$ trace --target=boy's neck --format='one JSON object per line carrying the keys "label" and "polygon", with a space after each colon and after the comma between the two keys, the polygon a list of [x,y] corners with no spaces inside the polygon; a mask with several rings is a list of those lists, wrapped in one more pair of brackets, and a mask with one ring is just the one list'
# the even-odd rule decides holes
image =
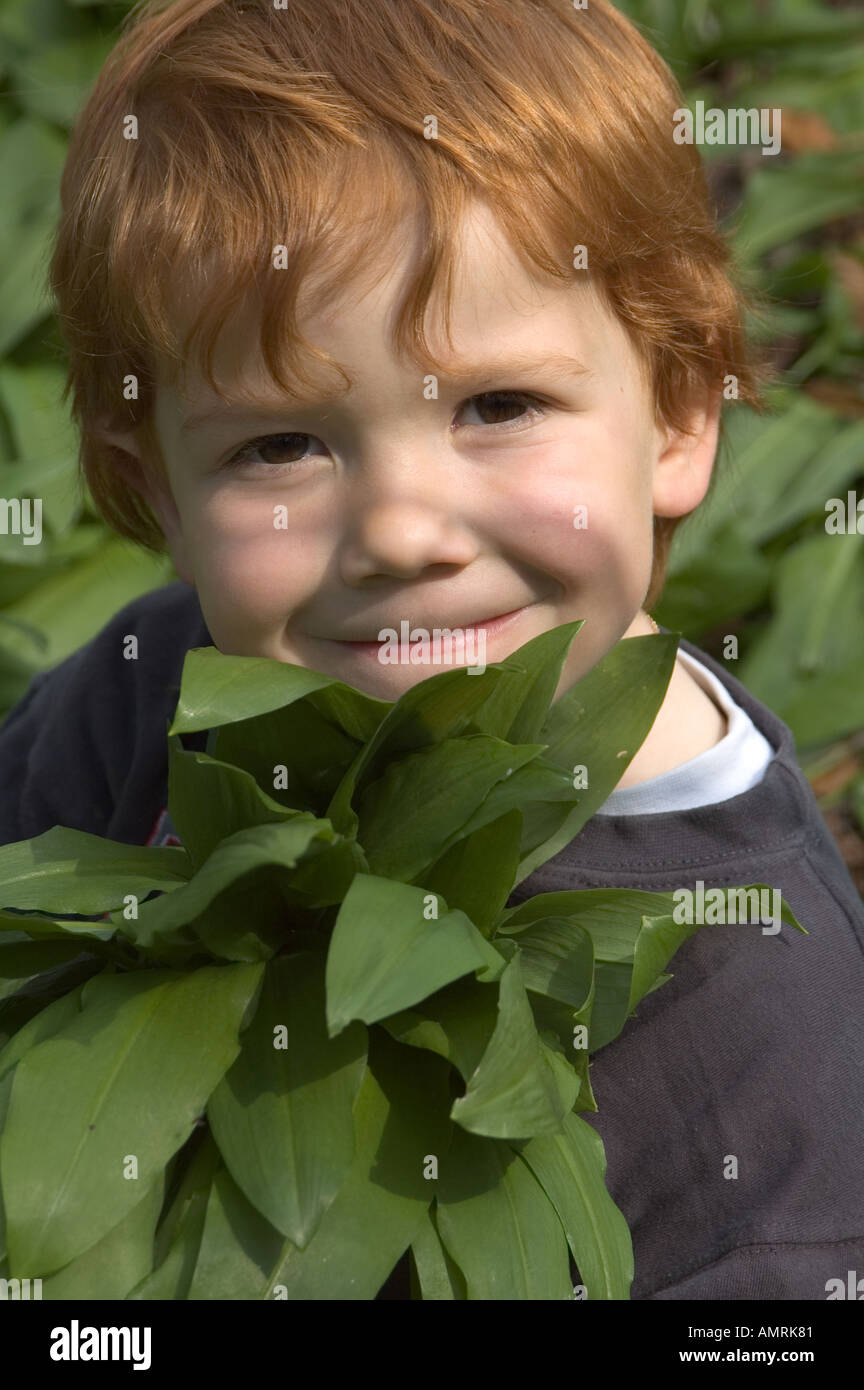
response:
{"label": "boy's neck", "polygon": [[[617,785],[621,788],[633,786],[671,770],[713,747],[727,734],[728,726],[726,715],[680,662],[676,661],[664,701],[647,737],[637,752]],[[624,636],[650,635],[654,630],[647,615],[640,612]]]}

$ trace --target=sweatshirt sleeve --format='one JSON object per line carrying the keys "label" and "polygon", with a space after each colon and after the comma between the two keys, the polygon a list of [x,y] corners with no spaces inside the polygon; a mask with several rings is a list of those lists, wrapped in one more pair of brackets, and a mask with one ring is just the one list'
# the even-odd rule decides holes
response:
{"label": "sweatshirt sleeve", "polygon": [[138,598],[118,612],[93,639],[54,668],[34,677],[25,693],[0,726],[0,844],[30,838],[59,825],[130,843],[144,843],[167,797],[167,728],[176,706],[183,663],[189,648],[211,644],[194,590],[179,581]]}
{"label": "sweatshirt sleeve", "polygon": [[0,832],[0,842],[9,843],[41,832],[22,828],[39,824],[51,811],[39,802],[38,790],[34,786],[30,770],[45,703],[44,689],[51,673],[42,673],[32,679],[24,695],[7,716],[0,728]]}

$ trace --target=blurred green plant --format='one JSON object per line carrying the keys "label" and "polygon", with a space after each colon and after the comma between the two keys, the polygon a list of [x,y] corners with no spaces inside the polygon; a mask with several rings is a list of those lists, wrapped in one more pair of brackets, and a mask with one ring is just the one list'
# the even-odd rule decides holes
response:
{"label": "blurred green plant", "polygon": [[829,5],[812,0],[779,0],[755,6],[747,0],[621,0],[618,6],[638,24],[672,66],[692,107],[697,100],[721,109],[781,108],[781,152],[766,158],[756,146],[704,145],[702,151],[719,213],[732,235],[739,268],[765,307],[750,323],[751,335],[765,347],[778,378],[768,393],[771,412],[761,417],[747,407],[730,405],[709,498],[679,529],[671,549],[667,584],[654,616],[712,654],[790,726],[824,809],[844,803],[862,830],[864,822],[864,533],[833,534],[826,529],[829,499],[864,499],[864,28],[858,3]]}
{"label": "blurred green plant", "polygon": [[176,577],[170,560],[154,556],[116,536],[101,519],[78,475],[77,436],[61,396],[65,380],[63,347],[45,284],[51,239],[59,212],[59,185],[69,131],[88,88],[113,45],[118,21],[129,7],[83,6],[60,0],[4,0],[0,8],[0,167],[3,171],[4,197],[0,206],[0,498],[41,500],[42,542],[24,545],[21,536],[0,531],[0,713],[8,712],[35,673],[51,667],[91,638],[124,603]]}
{"label": "blurred green plant", "polygon": [[[674,69],[689,102],[729,108],[782,108],[782,149],[769,159],[755,146],[705,145],[702,149],[721,219],[731,231],[742,271],[763,297],[767,309],[750,324],[779,374],[768,417],[731,404],[710,498],[676,535],[658,619],[730,664],[728,636],[740,644],[731,670],[791,726],[809,771],[847,766],[846,805],[864,828],[864,752],[858,757],[864,698],[864,541],[826,533],[826,501],[851,491],[864,498],[864,47],[859,4],[793,0],[618,0]],[[76,441],[60,397],[64,379],[63,348],[44,283],[66,141],[76,114],[130,7],[58,0],[1,0],[0,5],[0,154],[5,196],[0,209],[0,497],[42,497],[44,542],[26,547],[20,537],[0,534],[0,717],[20,698],[33,674],[54,664],[95,634],[123,603],[175,577],[172,565],[110,534],[77,476]]]}

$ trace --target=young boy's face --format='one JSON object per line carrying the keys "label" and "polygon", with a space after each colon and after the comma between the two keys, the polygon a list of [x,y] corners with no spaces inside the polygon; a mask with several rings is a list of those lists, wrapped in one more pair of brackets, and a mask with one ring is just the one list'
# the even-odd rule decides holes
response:
{"label": "young boy's face", "polygon": [[[485,632],[485,664],[501,660],[531,638],[565,621],[586,619],[572,646],[557,692],[563,693],[622,637],[651,630],[640,609],[651,575],[653,514],[682,515],[698,505],[708,485],[716,441],[716,413],[697,412],[695,438],[673,437],[655,424],[651,392],[623,326],[587,284],[553,286],[535,277],[511,249],[482,203],[467,221],[453,304],[451,349],[427,315],[430,347],[463,378],[438,374],[436,398],[421,367],[393,355],[389,335],[410,247],[402,243],[377,284],[348,289],[325,314],[302,304],[301,328],[309,341],[333,355],[355,380],[351,391],[339,397],[340,377],[321,371],[332,399],[316,405],[281,394],[245,346],[257,342],[251,320],[217,356],[217,374],[230,369],[232,391],[249,388],[266,403],[227,408],[198,377],[189,377],[185,395],[164,383],[157,392],[155,421],[173,496],[148,494],[167,534],[178,573],[195,587],[215,646],[227,654],[266,656],[316,669],[389,701],[443,666],[380,663],[375,645],[381,628],[462,629],[519,609],[501,630]],[[191,427],[188,418],[212,407],[219,417]],[[478,646],[455,661],[475,665]]]}

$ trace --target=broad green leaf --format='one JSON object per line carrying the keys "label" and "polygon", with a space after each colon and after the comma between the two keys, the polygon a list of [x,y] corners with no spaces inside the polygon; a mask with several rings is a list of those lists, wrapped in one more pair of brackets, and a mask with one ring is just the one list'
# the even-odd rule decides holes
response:
{"label": "broad green leaf", "polygon": [[464,733],[470,727],[491,736],[507,729],[510,743],[514,731],[535,727],[543,714],[543,702],[552,698],[566,651],[581,625],[581,620],[558,627],[529,641],[504,661],[473,673],[466,667],[438,672],[409,688],[393,706],[338,787],[327,810],[337,827],[346,832],[355,828],[351,804],[356,790],[375,780],[398,755],[414,753]]}
{"label": "broad green leaf", "polygon": [[204,1128],[203,1136],[186,1168],[176,1194],[166,1215],[160,1223],[154,1246],[153,1270],[126,1296],[130,1300],[186,1300],[195,1269],[201,1242],[208,1203],[215,1174],[223,1166],[218,1151],[209,1132]]}
{"label": "broad green leaf", "polygon": [[493,786],[481,805],[460,830],[459,835],[469,834],[517,808],[521,810],[523,826],[520,850],[524,851],[526,841],[533,847],[535,841],[534,815],[538,802],[543,816],[552,815],[558,824],[569,819],[578,808],[581,796],[574,788],[571,773],[551,764],[543,753],[520,767],[515,767]]}
{"label": "broad green leaf", "polygon": [[108,969],[105,962],[93,956],[83,956],[41,972],[23,983],[14,993],[0,999],[0,1046],[4,1046],[25,1026],[50,1004],[82,986],[86,989],[87,983]]}
{"label": "broad green leaf", "polygon": [[[122,537],[107,538],[97,552],[64,567],[61,572],[51,576],[8,609],[7,616],[37,628],[47,641],[39,656],[40,669],[48,669],[84,645],[127,603],[169,582],[173,576],[169,559],[145,550]],[[7,634],[3,640],[3,648],[28,660],[32,656],[32,645],[26,637]]]}
{"label": "broad green leaf", "polygon": [[361,746],[373,738],[379,726],[392,707],[392,702],[371,696],[345,683],[335,681],[312,692],[306,697],[306,703],[334,728]]}
{"label": "broad green leaf", "polygon": [[350,711],[355,728],[368,735],[390,708],[389,702],[377,700],[320,672],[270,658],[228,656],[211,647],[192,649],[187,653],[183,669],[179,702],[169,734],[211,729],[280,709],[312,693],[336,686],[342,697],[341,709]]}
{"label": "broad green leaf", "polygon": [[328,1032],[334,1038],[351,1020],[360,1019],[369,1024],[415,1004],[452,981],[474,971],[480,979],[496,978],[505,962],[460,910],[438,912],[439,899],[416,887],[365,874],[357,874],[345,896],[334,925],[327,958],[326,979]]}
{"label": "broad green leaf", "polygon": [[42,1297],[47,1300],[124,1300],[131,1291],[151,1269],[153,1258],[153,1238],[164,1195],[164,1175],[160,1175],[132,1209],[104,1236],[70,1263],[43,1282]]}
{"label": "broad green leaf", "polygon": [[164,983],[171,983],[179,979],[179,973],[168,969],[141,969],[129,972],[121,972],[109,967],[86,981],[81,988],[81,1010],[93,1011],[103,1007],[110,1009],[115,1008],[119,997],[126,1005],[133,996],[151,993],[155,986]]}
{"label": "broad green leaf", "polygon": [[640,929],[643,916],[660,916],[672,912],[677,903],[672,894],[629,889],[609,889],[570,890],[537,894],[504,912],[495,934],[510,935],[519,943],[522,933],[545,918],[565,918],[577,924],[590,934],[596,960],[632,962],[636,938]]}
{"label": "broad green leaf", "polygon": [[123,1177],[129,1154],[136,1158],[140,1183],[150,1185],[188,1136],[211,1094],[240,1051],[238,1031],[261,975],[261,966],[208,967],[170,978],[171,972],[153,972],[153,987],[145,990],[134,977],[128,998],[126,977],[116,976],[99,1006],[88,1008],[26,1054],[18,1064],[6,1124],[0,1143],[0,1177],[9,1215],[8,1241],[11,1267],[47,1276],[71,1262],[115,1227],[141,1198],[137,1182]]}
{"label": "broad green leaf", "polygon": [[88,921],[80,921],[63,918],[54,918],[28,910],[24,911],[13,910],[8,912],[0,911],[0,944],[11,939],[10,933],[17,938],[24,935],[36,941],[57,940],[78,941],[80,951],[102,951],[110,942],[118,950],[122,946],[116,939],[117,933],[114,927],[99,927]]}
{"label": "broad green leaf", "polygon": [[453,908],[461,909],[487,938],[505,907],[517,873],[522,832],[522,814],[514,809],[456,841],[422,876],[423,888],[439,895]]}
{"label": "broad green leaf", "polygon": [[[644,893],[633,890],[601,890],[539,894],[508,912],[498,931],[531,948],[531,934],[544,917],[568,917],[573,925],[583,928],[591,938],[595,960],[594,993],[590,1008],[589,1047],[592,1055],[618,1036],[639,1000],[662,983],[662,969],[693,929],[676,923],[672,914],[681,915],[676,897],[671,893]],[[786,903],[781,899],[781,919],[803,931]],[[726,902],[731,894],[749,890],[721,888]],[[638,952],[638,969],[634,973],[634,961]],[[731,919],[731,906],[724,909]],[[749,885],[758,890],[766,885]]]}
{"label": "broad green leaf", "polygon": [[0,1051],[0,1078],[16,1065],[27,1052],[76,1017],[80,1010],[82,989],[78,987],[49,1004],[19,1030]]}
{"label": "broad green leaf", "polygon": [[138,847],[114,842],[88,833],[57,826],[34,838],[0,846],[0,904],[3,908],[36,909],[46,913],[98,914],[120,906],[129,893],[140,899],[155,891],[166,893],[177,889],[187,881],[191,868],[186,852],[177,848]]}
{"label": "broad green leaf", "polygon": [[600,1136],[588,1123],[575,1115],[569,1114],[564,1118],[563,1133],[535,1138],[519,1149],[520,1159],[528,1166],[557,1212],[589,1299],[628,1300],[634,1272],[632,1242],[625,1217],[614,1202],[605,1185],[606,1157]]}
{"label": "broad green leaf", "polygon": [[[69,538],[78,534],[77,530],[67,533],[66,537],[53,540],[45,534],[39,547],[21,545],[17,537],[12,538],[17,549],[13,550],[8,536],[0,535],[0,600],[9,607],[41,585],[47,577],[61,572],[67,563],[60,551],[61,547]],[[27,678],[22,689],[23,694],[41,658],[41,653],[47,649],[47,640],[32,624],[8,617],[5,609],[0,616],[0,658],[3,674],[3,687],[12,680],[19,667],[27,672]],[[5,650],[3,639],[10,627],[14,629],[16,636],[24,636],[29,644],[29,650],[24,656]]]}
{"label": "broad green leaf", "polygon": [[457,1129],[438,1183],[436,1222],[442,1244],[465,1278],[468,1300],[563,1300],[572,1298],[567,1242],[562,1225],[551,1202],[529,1168],[507,1143],[482,1139]]}
{"label": "broad green leaf", "polygon": [[9,53],[32,51],[47,42],[59,42],[76,37],[88,28],[82,16],[70,9],[65,0],[4,0],[3,8],[0,12],[0,47],[8,49]]}
{"label": "broad green leaf", "polygon": [[218,1171],[210,1189],[197,1263],[187,1295],[188,1300],[248,1300],[260,1297],[262,1287],[280,1255],[283,1239],[257,1210],[249,1203],[225,1169]]}
{"label": "broad green leaf", "polygon": [[574,1010],[582,1010],[588,999],[592,987],[594,956],[592,940],[585,928],[568,918],[551,916],[538,919],[518,935],[521,971],[526,988],[567,1004]]}
{"label": "broad green leaf", "polygon": [[864,680],[864,615],[860,599],[864,578],[864,534],[825,534],[806,537],[788,550],[777,563],[773,621],[743,657],[738,678],[791,727],[799,748],[814,747],[858,729],[861,723],[861,691]]}
{"label": "broad green leaf", "polygon": [[534,743],[538,740],[550,706],[554,699],[562,668],[571,646],[584,621],[580,620],[557,626],[526,642],[501,664],[502,675],[489,696],[474,714],[472,722],[480,732],[503,739],[512,744]]}
{"label": "broad green leaf", "polygon": [[366,1067],[366,1030],[359,1024],[345,1030],[336,1038],[328,1038],[325,1025],[324,961],[320,954],[305,952],[279,956],[267,964],[256,1013],[244,1035],[241,1054],[209,1100],[207,1119],[231,1176],[255,1208],[298,1247],[304,1249],[341,1186],[355,1156],[352,1107]]}
{"label": "broad green leaf", "polygon": [[842,427],[820,447],[784,488],[782,495],[774,499],[759,527],[757,538],[762,542],[780,534],[805,517],[815,515],[824,519],[826,498],[841,495],[845,500],[847,489],[861,472],[861,461],[864,456],[864,419]]}
{"label": "broad green leaf", "polygon": [[450,1301],[468,1297],[465,1282],[458,1268],[450,1258],[440,1241],[435,1223],[434,1206],[429,1209],[412,1242],[411,1251],[415,1264],[423,1301]]}
{"label": "broad green leaf", "polygon": [[9,941],[10,933],[0,938],[0,1000],[15,994],[23,984],[48,971],[86,956],[86,951],[81,943],[58,940],[44,941]]}
{"label": "broad green leaf", "polygon": [[363,745],[337,725],[327,720],[313,702],[334,690],[329,689],[298,699],[287,707],[220,727],[211,734],[208,750],[215,758],[242,768],[253,776],[264,791],[281,805],[324,815],[334,792]]}
{"label": "broad green leaf", "polygon": [[446,1031],[438,1021],[427,1017],[417,1010],[403,1010],[381,1021],[381,1025],[394,1040],[404,1044],[432,1051],[449,1060],[454,1060],[452,1047]]}
{"label": "broad green leaf", "polygon": [[498,991],[493,983],[482,983],[472,976],[465,976],[420,1002],[414,1009],[401,1011],[383,1020],[382,1025],[393,1038],[402,1043],[436,1052],[453,1063],[466,1082],[474,1073],[489,1044],[498,1020]]}
{"label": "broad green leaf", "polygon": [[0,367],[0,400],[12,437],[12,459],[29,456],[35,460],[51,457],[66,456],[75,450],[75,429],[68,411],[62,400],[65,374],[60,364],[42,361],[30,362],[23,365],[7,360]]}
{"label": "broad green leaf", "polygon": [[[117,922],[138,947],[154,947],[177,938],[182,944],[197,936],[213,953],[237,960],[266,960],[286,938],[296,912],[318,906],[322,898],[338,901],[362,861],[351,843],[340,841],[328,823],[303,813],[281,824],[252,826],[224,838],[193,878],[176,893],[142,904],[136,924]],[[301,860],[332,850],[328,866],[329,888],[322,893],[313,880],[313,892],[306,891],[310,876]],[[252,894],[256,912],[250,923],[248,906]]]}
{"label": "broad green leaf", "polygon": [[49,312],[50,304],[45,283],[45,263],[56,228],[60,176],[67,151],[65,140],[44,121],[21,118],[12,122],[0,135],[0,166],[3,170],[3,198],[0,207],[0,354],[7,354]]}
{"label": "broad green leaf", "polygon": [[351,805],[356,794],[386,771],[387,767],[402,755],[416,754],[449,738],[454,739],[468,728],[473,716],[504,678],[506,663],[500,663],[473,675],[464,667],[435,673],[406,690],[389,710],[372,737],[360,751],[333,794],[327,813],[336,827],[346,833],[356,828],[356,818]]}
{"label": "broad green leaf", "polygon": [[418,1233],[439,1183],[431,1172],[433,1157],[440,1175],[449,1167],[449,1147],[454,1131],[446,1116],[450,1101],[450,1066],[428,1052],[408,1053],[378,1028],[370,1032],[369,1065],[355,1103],[356,1156],[349,1175],[307,1247],[301,1251],[287,1243],[281,1262],[274,1271],[264,1295],[295,1300],[372,1300]]}
{"label": "broad green leaf", "polygon": [[[392,762],[381,778],[369,785],[356,802],[359,821],[358,835],[373,873],[409,882],[437,860],[461,834],[478,829],[476,813],[496,783],[504,781],[543,751],[543,745],[516,746],[480,734],[442,741]],[[480,823],[490,823],[513,808],[505,804],[497,813],[491,809]]]}
{"label": "broad green leaf", "polygon": [[[684,912],[679,903],[674,912],[663,916],[643,918],[635,946],[628,1015],[644,996],[655,988],[658,977],[686,939],[700,927],[699,921],[686,921],[684,916],[697,918],[697,912]],[[780,926],[773,916],[775,889],[761,883],[738,887],[723,887],[706,890],[702,906],[705,925],[710,927],[716,920],[721,923],[756,926],[763,923],[762,910],[764,904],[773,925]],[[778,918],[803,934],[808,934],[797,920],[787,902],[779,895]]]}
{"label": "broad green leaf", "polygon": [[[619,1034],[629,1015],[634,953],[644,918],[669,915],[676,906],[672,893],[649,893],[636,890],[598,889],[539,894],[510,910],[503,917],[497,933],[521,943],[523,933],[530,947],[532,930],[545,918],[565,918],[590,935],[594,957],[594,992],[590,1004],[590,1015],[579,1018],[589,1026],[589,1050],[593,1054]],[[535,983],[543,982],[535,975]]]}
{"label": "broad green leaf", "polygon": [[467,1131],[495,1138],[523,1138],[559,1130],[563,1114],[572,1107],[579,1089],[578,1079],[570,1067],[571,1083],[565,1095],[559,1090],[559,1073],[538,1035],[526,993],[518,957],[506,966],[499,982],[499,1016],[490,1042],[469,1082],[465,1094],[454,1102],[450,1116]]}
{"label": "broad green leaf", "polygon": [[647,735],[662,704],[674,666],[678,640],[676,633],[621,639],[601,661],[553,705],[540,735],[548,744],[542,760],[566,771],[578,786],[583,779],[577,769],[586,768],[587,786],[576,789],[577,807],[528,807],[523,813],[523,858],[516,879],[517,885],[568,844],[611,793]]}
{"label": "broad green leaf", "polygon": [[[14,1076],[14,1067],[0,1077],[0,1138],[4,1129]],[[0,1277],[8,1276],[8,1269],[6,1259],[7,1250],[6,1237],[6,1222],[2,1186],[0,1181]]]}
{"label": "broad green leaf", "polygon": [[522,973],[537,1030],[551,1047],[559,1049],[579,1079],[578,1109],[596,1110],[589,1074],[589,1039],[593,1038],[592,1025],[596,986],[593,944],[589,932],[568,918],[552,916],[538,919],[518,935]]}
{"label": "broad green leaf", "polygon": [[768,597],[772,576],[772,566],[755,544],[744,539],[736,522],[728,524],[715,533],[688,565],[667,578],[661,599],[653,611],[658,622],[668,628],[686,633],[706,632],[734,614],[743,613],[760,606]]}
{"label": "broad green leaf", "polygon": [[177,735],[169,738],[169,767],[168,794],[169,810],[180,839],[197,871],[223,838],[253,826],[265,824],[280,824],[297,816],[298,812],[280,804],[260,788],[251,774],[200,752],[182,749]]}
{"label": "broad green leaf", "polygon": [[799,156],[794,163],[769,169],[757,169],[750,177],[732,229],[736,245],[743,258],[752,261],[771,249],[838,218],[858,212],[861,202],[862,157],[858,150]]}
{"label": "broad green leaf", "polygon": [[15,69],[15,87],[18,100],[28,113],[71,128],[88,91],[115,42],[113,34],[92,31],[74,39],[64,39],[61,43],[38,46],[27,58],[17,61]]}
{"label": "broad green leaf", "polygon": [[170,1203],[159,1225],[154,1247],[155,1265],[159,1266],[170,1252],[191,1208],[202,1191],[207,1191],[218,1169],[224,1165],[205,1117],[200,1117],[190,1138],[170,1162]]}
{"label": "broad green leaf", "polygon": [[0,402],[13,435],[16,464],[0,469],[0,490],[5,498],[22,495],[41,499],[43,524],[56,534],[68,530],[82,510],[77,469],[77,443],[74,426],[69,412],[62,402],[65,373],[58,364],[41,362],[20,365],[7,361],[0,366]]}
{"label": "broad green leaf", "polygon": [[558,1094],[559,1105],[564,1114],[574,1111],[581,1089],[581,1078],[574,1063],[570,1059],[573,1053],[567,1050],[554,1038],[551,1043],[540,1037],[539,1042],[541,1054],[551,1072]]}
{"label": "broad green leaf", "polygon": [[697,561],[714,541],[715,533],[733,531],[744,541],[755,543],[771,532],[773,517],[798,479],[806,481],[813,476],[823,451],[834,449],[839,425],[831,412],[802,394],[782,396],[776,401],[773,414],[765,418],[746,406],[737,406],[727,418],[721,462],[712,479],[710,492],[702,506],[677,529],[670,554],[670,572],[675,575]]}
{"label": "broad green leaf", "polygon": [[864,44],[825,49],[816,56],[804,55],[775,67],[773,71],[758,73],[751,69],[750,80],[736,86],[736,104],[748,108],[765,106],[784,108],[792,108],[797,112],[817,113],[825,118],[825,126],[840,135],[851,135],[860,128],[864,82]]}
{"label": "broad green leaf", "polygon": [[636,942],[627,1011],[629,1017],[638,1003],[650,990],[664,967],[683,943],[698,930],[700,924],[678,924],[671,914],[660,918],[643,918]]}
{"label": "broad green leaf", "polygon": [[853,10],[847,13],[800,5],[788,5],[760,15],[747,3],[731,9],[727,4],[718,10],[723,21],[718,24],[717,9],[710,16],[711,23],[705,25],[705,41],[693,56],[705,63],[712,60],[741,58],[749,60],[759,53],[763,60],[772,52],[798,47],[810,61],[821,46],[839,47],[860,38],[860,16]]}
{"label": "broad green leaf", "polygon": [[[596,1112],[597,1106],[590,1081],[590,1062],[588,1050],[595,994],[595,987],[592,979],[591,993],[582,1008],[578,1009],[542,994],[529,990],[528,997],[537,1031],[550,1052],[558,1053],[578,1079],[578,1089],[570,1109]],[[572,1084],[568,1073],[563,1079],[568,1086]],[[575,1031],[580,1026],[580,1033]]]}

